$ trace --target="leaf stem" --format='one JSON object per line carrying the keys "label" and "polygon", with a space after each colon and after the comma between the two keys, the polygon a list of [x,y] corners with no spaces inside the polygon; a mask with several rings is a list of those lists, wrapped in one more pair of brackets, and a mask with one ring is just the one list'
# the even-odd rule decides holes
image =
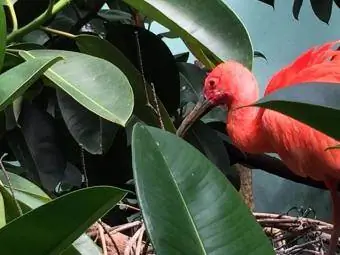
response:
{"label": "leaf stem", "polygon": [[62,36],[67,37],[73,39],[76,37],[75,35],[70,33],[59,30],[54,29],[47,27],[40,27],[40,29],[46,32]]}
{"label": "leaf stem", "polygon": [[10,14],[12,21],[12,23],[13,27],[12,32],[16,31],[18,28],[18,23],[17,18],[14,7],[11,1],[12,0],[6,0],[6,5],[8,6]]}
{"label": "leaf stem", "polygon": [[72,0],[60,0],[55,4],[54,5],[55,0],[49,0],[49,5],[46,11],[28,24],[24,26],[23,27],[11,32],[7,37],[6,42],[7,40],[7,44],[12,42],[25,35],[40,27],[42,25],[50,18],[54,15],[61,11],[64,8],[72,2]]}
{"label": "leaf stem", "polygon": [[3,172],[7,182],[8,182],[8,186],[11,193],[13,199],[15,203],[18,210],[20,216],[24,215],[23,214],[22,207],[21,209],[20,205],[15,196],[14,189],[10,181],[9,175],[8,174],[4,166],[3,161],[4,157],[5,157],[9,154],[5,153],[1,156],[0,161],[0,167]]}

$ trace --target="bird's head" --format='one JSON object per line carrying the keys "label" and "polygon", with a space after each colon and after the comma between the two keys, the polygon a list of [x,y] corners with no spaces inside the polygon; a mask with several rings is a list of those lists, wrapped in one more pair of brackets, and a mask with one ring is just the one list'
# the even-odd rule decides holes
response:
{"label": "bird's head", "polygon": [[235,61],[230,60],[216,66],[207,76],[204,81],[203,92],[200,99],[190,113],[186,116],[177,132],[178,136],[183,136],[186,132],[197,119],[199,119],[213,108],[220,105],[226,106],[229,110],[234,107],[239,105],[239,98],[253,100],[254,96],[258,96],[257,85],[253,88],[249,87],[245,90],[242,84],[256,84],[255,78],[249,70],[241,64]]}

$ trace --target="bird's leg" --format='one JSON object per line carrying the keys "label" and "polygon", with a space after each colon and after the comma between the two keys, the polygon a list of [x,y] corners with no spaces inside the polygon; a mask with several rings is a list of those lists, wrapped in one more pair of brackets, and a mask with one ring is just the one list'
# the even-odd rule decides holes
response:
{"label": "bird's leg", "polygon": [[332,215],[333,219],[333,231],[331,237],[329,249],[327,255],[335,255],[338,242],[338,240],[340,233],[340,198],[337,193],[337,187],[338,181],[333,180],[329,179],[330,180],[325,181],[325,185],[327,186],[330,191],[332,199],[333,213]]}

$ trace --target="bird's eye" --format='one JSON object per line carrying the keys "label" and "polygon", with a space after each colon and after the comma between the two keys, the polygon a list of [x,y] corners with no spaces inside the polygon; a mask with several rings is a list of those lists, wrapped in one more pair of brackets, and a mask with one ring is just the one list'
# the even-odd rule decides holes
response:
{"label": "bird's eye", "polygon": [[213,89],[216,87],[216,84],[214,80],[209,80],[208,85],[209,83],[210,88]]}

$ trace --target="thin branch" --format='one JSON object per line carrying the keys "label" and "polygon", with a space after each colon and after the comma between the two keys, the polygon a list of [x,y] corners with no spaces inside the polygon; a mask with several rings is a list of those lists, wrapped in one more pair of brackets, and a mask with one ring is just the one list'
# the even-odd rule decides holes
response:
{"label": "thin branch", "polygon": [[104,229],[102,225],[100,224],[98,224],[98,228],[100,236],[100,238],[102,246],[103,251],[103,255],[107,255],[108,254],[107,251],[106,240],[104,232]]}
{"label": "thin branch", "polygon": [[41,26],[53,16],[59,12],[67,6],[73,1],[71,0],[60,0],[55,4],[54,5],[55,0],[49,0],[49,5],[46,11],[28,24],[19,29],[13,31],[8,35],[6,39],[7,43],[8,44],[29,33],[33,31]]}
{"label": "thin branch", "polygon": [[6,153],[2,155],[0,159],[0,167],[3,172],[7,182],[14,201],[18,210],[20,216],[24,215],[23,214],[22,207],[21,209],[20,205],[15,196],[14,189],[11,183],[10,178],[4,166],[3,162],[4,156],[5,158],[8,154]]}
{"label": "thin branch", "polygon": [[47,27],[45,27],[41,26],[40,29],[46,32],[54,34],[65,37],[72,39],[73,39],[77,36],[76,35],[66,32],[59,30],[54,29]]}
{"label": "thin branch", "polygon": [[11,1],[12,0],[6,0],[6,4],[8,7],[10,14],[11,20],[12,18],[12,23],[13,27],[12,32],[17,30],[18,28],[18,23],[16,13],[13,5]]}

